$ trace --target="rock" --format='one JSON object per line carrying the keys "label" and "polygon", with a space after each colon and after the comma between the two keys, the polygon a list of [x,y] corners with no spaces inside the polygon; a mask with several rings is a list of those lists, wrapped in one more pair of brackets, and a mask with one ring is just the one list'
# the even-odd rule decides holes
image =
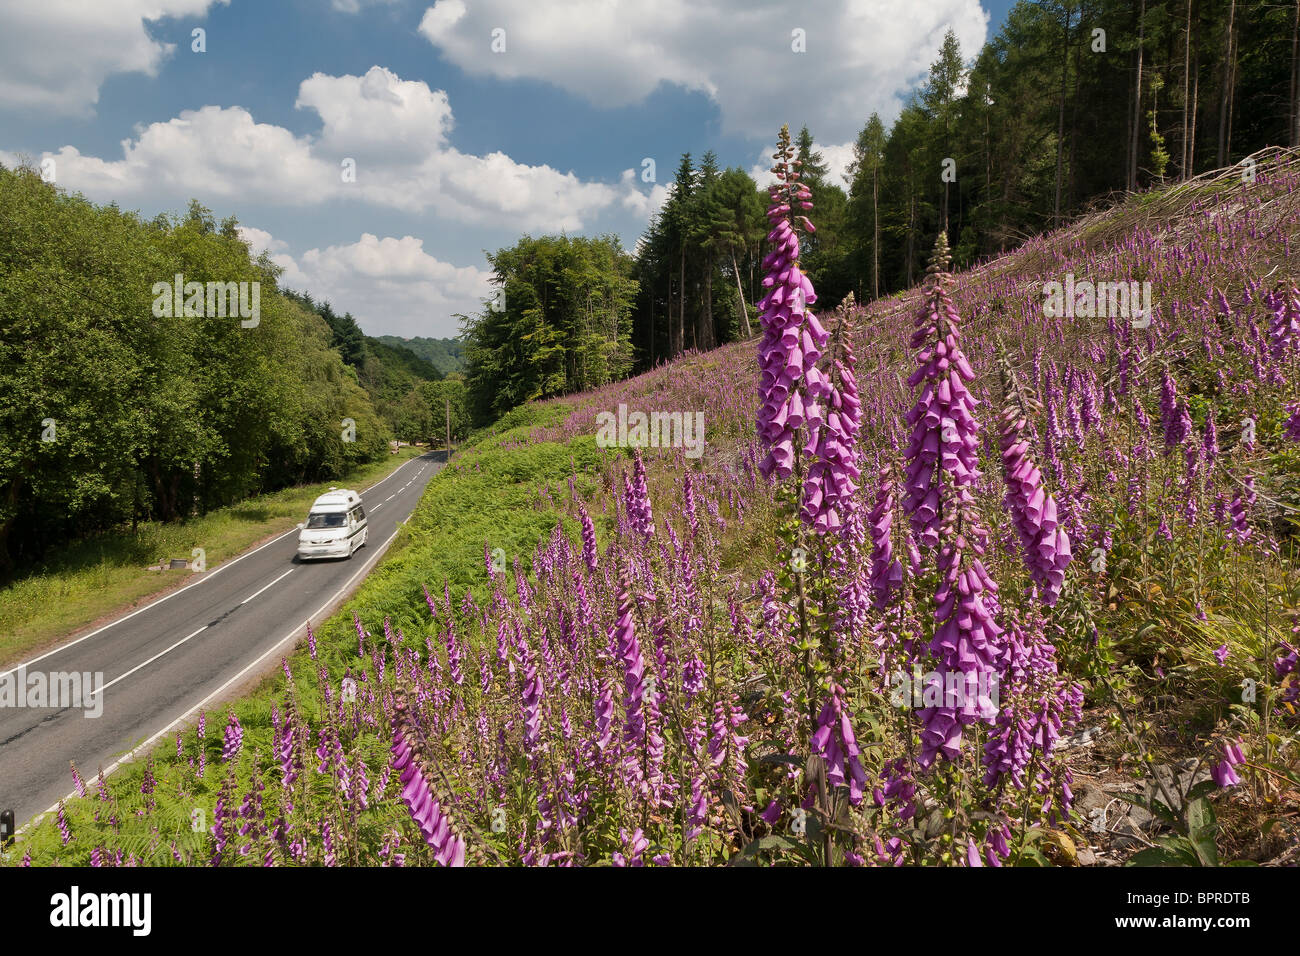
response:
{"label": "rock", "polygon": [[1090,818],[1094,809],[1106,807],[1112,799],[1111,795],[1095,784],[1085,782],[1075,790],[1072,806],[1086,819]]}

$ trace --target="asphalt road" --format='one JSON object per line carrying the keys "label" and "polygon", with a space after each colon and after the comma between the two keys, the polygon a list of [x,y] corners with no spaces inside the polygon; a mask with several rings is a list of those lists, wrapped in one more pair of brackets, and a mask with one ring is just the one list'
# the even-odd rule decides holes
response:
{"label": "asphalt road", "polygon": [[[16,686],[21,675],[30,689],[34,674],[102,673],[102,685],[92,677],[77,706],[37,707],[7,703],[0,707],[0,810],[13,809],[18,825],[54,807],[74,789],[68,762],[73,761],[90,787],[100,766],[108,773],[134,750],[151,744],[200,709],[227,700],[241,684],[275,668],[306,631],[307,620],[317,626],[366,576],[416,505],[429,479],[443,466],[441,452],[410,460],[361,495],[369,521],[368,543],[349,559],[300,562],[296,556],[297,528],[208,571],[194,574],[195,581],[137,610],[21,665],[0,673],[0,685]],[[225,712],[210,715],[207,734],[222,734]],[[98,699],[90,694],[101,685]]]}

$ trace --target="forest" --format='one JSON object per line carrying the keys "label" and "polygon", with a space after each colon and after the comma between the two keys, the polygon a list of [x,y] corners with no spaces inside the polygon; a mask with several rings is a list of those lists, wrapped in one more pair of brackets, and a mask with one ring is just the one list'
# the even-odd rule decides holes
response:
{"label": "forest", "polygon": [[[1232,163],[1268,145],[1300,145],[1300,4],[1202,0],[1023,0],[1012,9],[1003,28],[978,51],[963,51],[950,30],[922,82],[889,128],[876,113],[863,118],[847,180],[836,181],[806,125],[793,140],[803,179],[816,197],[816,231],[804,237],[799,261],[818,291],[819,307],[834,308],[850,291],[860,304],[899,293],[921,281],[929,239],[946,223],[956,268],[970,267],[1129,192],[1147,190]],[[666,201],[629,257],[608,256],[604,281],[633,289],[627,313],[634,368],[644,370],[691,349],[704,350],[755,334],[767,242],[767,194],[743,168],[720,168],[716,154],[682,154]],[[595,353],[590,332],[571,337],[579,313],[534,328],[545,313],[513,308],[497,315],[486,310],[467,324],[469,377],[483,397],[476,410],[483,422],[525,400],[577,391],[617,376],[627,357],[609,329]],[[494,258],[499,283],[531,287],[532,251],[546,241],[529,238]],[[582,374],[556,372],[577,364]]]}
{"label": "forest", "polygon": [[[56,546],[143,521],[174,521],[293,484],[336,479],[353,465],[385,456],[390,439],[427,440],[444,432],[434,424],[426,386],[455,389],[434,367],[405,348],[364,336],[352,317],[306,295],[276,290],[278,268],[265,258],[253,258],[232,217],[217,223],[205,207],[193,201],[185,216],[149,219],[56,190],[31,169],[0,169],[0,408],[0,576],[31,565]],[[261,308],[256,327],[245,327],[237,317],[154,317],[152,286],[178,274],[197,282],[258,282]]]}

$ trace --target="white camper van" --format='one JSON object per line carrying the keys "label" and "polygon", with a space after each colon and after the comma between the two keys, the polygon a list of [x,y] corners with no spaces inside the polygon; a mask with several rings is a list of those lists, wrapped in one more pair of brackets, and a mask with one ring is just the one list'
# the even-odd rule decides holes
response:
{"label": "white camper van", "polygon": [[306,522],[299,524],[298,557],[303,560],[319,558],[351,557],[354,551],[365,545],[368,533],[366,514],[359,494],[351,490],[333,489],[319,497],[312,506]]}

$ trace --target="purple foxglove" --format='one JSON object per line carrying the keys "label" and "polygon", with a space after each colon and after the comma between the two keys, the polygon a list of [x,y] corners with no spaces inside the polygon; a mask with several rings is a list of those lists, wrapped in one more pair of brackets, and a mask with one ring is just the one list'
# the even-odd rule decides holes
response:
{"label": "purple foxglove", "polygon": [[414,737],[404,698],[399,695],[394,704],[392,766],[399,774],[402,785],[402,800],[420,829],[422,837],[434,852],[437,862],[445,866],[457,867],[465,865],[465,846],[461,837],[456,834],[438,801],[434,799],[431,789],[419,765],[419,752],[410,744]]}
{"label": "purple foxglove", "polygon": [[811,196],[792,163],[794,156],[787,127],[782,127],[773,169],[778,181],[769,191],[771,202],[767,214],[771,229],[766,238],[771,249],[763,261],[765,295],[758,304],[763,335],[759,345],[759,408],[757,420],[758,438],[768,452],[758,467],[762,474],[784,479],[795,471],[797,433],[806,420],[820,421],[821,413],[812,395],[822,387],[823,378],[816,366],[828,336],[809,308],[817,298],[811,282],[799,266],[800,245],[796,227],[811,225],[792,211],[797,204],[809,209]]}

